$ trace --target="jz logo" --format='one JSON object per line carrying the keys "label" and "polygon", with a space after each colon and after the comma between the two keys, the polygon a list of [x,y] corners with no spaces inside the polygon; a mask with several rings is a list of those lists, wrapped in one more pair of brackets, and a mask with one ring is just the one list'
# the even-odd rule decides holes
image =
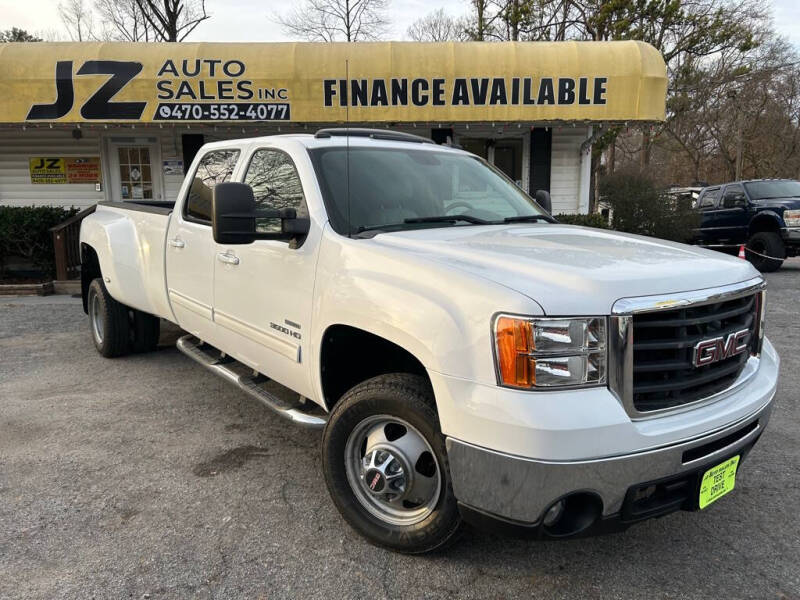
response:
{"label": "jz logo", "polygon": [[56,170],[62,167],[61,158],[39,158],[37,162],[30,167],[36,171],[44,169],[49,170]]}
{"label": "jz logo", "polygon": [[695,367],[709,365],[745,352],[748,346],[749,330],[746,329],[730,334],[726,338],[719,337],[699,342],[694,346],[693,363]]}
{"label": "jz logo", "polygon": [[[140,118],[147,102],[111,102],[112,98],[143,69],[142,63],[136,62],[101,60],[88,60],[78,70],[76,75],[108,75],[112,76],[81,106],[80,114],[83,118],[89,120],[135,120]],[[27,116],[27,120],[55,120],[66,116],[72,109],[74,102],[73,61],[58,61],[56,65],[56,100],[51,104],[38,104],[32,106]]]}

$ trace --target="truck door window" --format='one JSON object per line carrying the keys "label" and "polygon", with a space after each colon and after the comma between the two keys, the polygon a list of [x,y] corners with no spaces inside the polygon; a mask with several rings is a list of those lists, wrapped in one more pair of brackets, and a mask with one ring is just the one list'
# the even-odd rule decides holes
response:
{"label": "truck door window", "polygon": [[229,150],[212,150],[205,154],[200,161],[192,182],[184,208],[184,215],[187,220],[207,224],[211,224],[212,214],[212,203],[213,189],[216,185],[230,180],[239,157],[239,150]]}
{"label": "truck door window", "polygon": [[736,184],[734,185],[730,185],[726,187],[722,202],[722,208],[734,208],[746,206],[746,197],[743,189],[741,185]]}
{"label": "truck door window", "polygon": [[[284,152],[276,149],[260,149],[254,153],[246,172],[244,182],[252,187],[257,209],[274,209],[293,208],[297,210],[298,214],[306,213],[304,195],[300,178],[291,157]],[[281,224],[279,219],[258,219],[256,223],[257,230],[264,232],[280,231]]]}
{"label": "truck door window", "polygon": [[720,192],[720,188],[708,189],[700,198],[699,201],[699,208],[701,209],[712,208],[716,205],[719,198]]}

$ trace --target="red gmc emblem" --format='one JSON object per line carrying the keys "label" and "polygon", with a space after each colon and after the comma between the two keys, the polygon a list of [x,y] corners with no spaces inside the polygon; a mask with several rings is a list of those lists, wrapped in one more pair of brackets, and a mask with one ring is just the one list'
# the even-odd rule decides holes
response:
{"label": "red gmc emblem", "polygon": [[747,329],[729,334],[727,338],[719,337],[699,342],[694,346],[693,363],[695,367],[705,366],[735,356],[744,352],[748,349],[748,343],[751,332]]}

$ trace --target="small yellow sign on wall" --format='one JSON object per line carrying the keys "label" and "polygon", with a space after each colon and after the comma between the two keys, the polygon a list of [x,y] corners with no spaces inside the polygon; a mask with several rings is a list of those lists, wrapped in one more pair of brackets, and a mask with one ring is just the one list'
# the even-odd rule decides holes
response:
{"label": "small yellow sign on wall", "polygon": [[31,183],[36,184],[94,184],[101,181],[100,166],[100,157],[33,157],[29,159],[29,167]]}
{"label": "small yellow sign on wall", "polygon": [[29,166],[31,183],[36,184],[63,184],[67,183],[67,177],[66,173],[65,162],[63,158],[45,157],[34,157],[29,159]]}

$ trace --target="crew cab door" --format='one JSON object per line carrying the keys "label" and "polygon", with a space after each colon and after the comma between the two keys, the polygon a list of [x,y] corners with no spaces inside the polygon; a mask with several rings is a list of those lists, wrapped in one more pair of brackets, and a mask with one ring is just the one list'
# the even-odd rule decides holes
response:
{"label": "crew cab door", "polygon": [[733,244],[742,244],[747,242],[748,221],[748,200],[742,185],[738,184],[730,184],[725,187],[715,215],[715,220],[719,238]]}
{"label": "crew cab door", "polygon": [[169,301],[179,325],[185,330],[202,339],[214,343],[215,333],[213,318],[214,276],[216,249],[211,226],[213,189],[217,184],[231,180],[240,153],[237,149],[214,149],[205,152],[195,164],[190,180],[184,183],[183,200],[173,213],[167,234],[166,257],[167,286]]}
{"label": "crew cab door", "polygon": [[[240,361],[305,396],[312,396],[307,353],[311,322],[313,290],[319,232],[313,226],[306,239],[291,241],[257,240],[249,244],[216,245],[215,266],[214,318],[220,340],[219,346]],[[295,161],[286,151],[272,147],[258,147],[251,152],[242,180],[253,188],[258,209],[296,208],[298,217],[308,216],[306,198]],[[280,230],[280,220],[264,219],[257,222],[260,231]]]}
{"label": "crew cab door", "polygon": [[705,245],[715,244],[719,241],[717,223],[717,207],[720,197],[721,187],[715,187],[704,190],[698,199],[698,208],[701,214],[701,220],[699,232],[699,243]]}

